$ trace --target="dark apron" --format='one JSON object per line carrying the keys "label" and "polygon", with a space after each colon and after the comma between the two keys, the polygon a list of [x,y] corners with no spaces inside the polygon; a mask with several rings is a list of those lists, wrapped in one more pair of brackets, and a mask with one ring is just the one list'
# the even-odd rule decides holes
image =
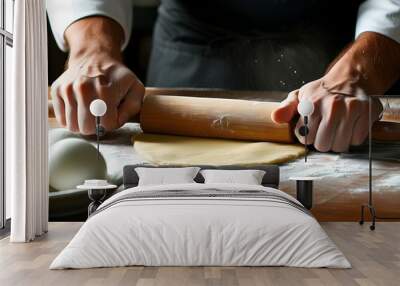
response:
{"label": "dark apron", "polygon": [[163,0],[159,8],[159,15],[155,26],[152,51],[146,85],[160,87],[180,87],[217,88],[241,90],[267,90],[288,91],[298,88],[305,83],[321,77],[329,64],[347,44],[353,40],[358,6],[360,1],[345,0],[341,1],[298,0]]}

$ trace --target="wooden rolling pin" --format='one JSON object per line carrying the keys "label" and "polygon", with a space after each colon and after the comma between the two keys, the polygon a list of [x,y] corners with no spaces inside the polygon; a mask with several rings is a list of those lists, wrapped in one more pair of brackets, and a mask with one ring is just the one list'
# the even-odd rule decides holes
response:
{"label": "wooden rolling pin", "polygon": [[[163,95],[146,95],[144,100],[140,116],[140,121],[141,127],[144,132],[165,134],[220,138],[236,139],[256,141],[263,141],[287,143],[292,143],[296,141],[293,131],[295,119],[291,124],[276,124],[271,119],[271,112],[280,104],[275,102],[267,102],[233,99],[177,96]],[[400,142],[400,124],[392,122],[380,122],[375,123],[373,127],[373,139],[381,141],[396,141]]]}
{"label": "wooden rolling pin", "polygon": [[[140,116],[131,121],[137,122],[139,121],[144,132],[177,135],[236,139],[258,141],[264,141],[290,143],[295,142],[296,138],[293,134],[294,123],[290,124],[275,124],[271,119],[270,115],[279,103],[273,102],[248,100],[236,99],[243,96],[243,92],[234,92],[235,99],[222,98],[225,93],[221,91],[215,91],[211,94],[207,91],[200,92],[191,90],[186,93],[180,94],[181,91],[173,90],[165,93],[168,95],[160,95],[160,89],[147,89]],[[400,141],[400,122],[383,122],[375,122],[373,129],[373,139],[381,141]],[[54,117],[52,106],[49,101],[49,117]],[[214,98],[215,94],[220,98]],[[178,96],[172,94],[179,94]]]}
{"label": "wooden rolling pin", "polygon": [[230,99],[155,95],[150,95],[145,97],[140,115],[140,123],[143,131],[149,133],[155,133],[204,137],[237,139],[257,141],[267,141],[287,143],[294,142],[293,129],[289,124],[276,124],[271,119],[271,112],[280,104],[273,102],[266,102]]}

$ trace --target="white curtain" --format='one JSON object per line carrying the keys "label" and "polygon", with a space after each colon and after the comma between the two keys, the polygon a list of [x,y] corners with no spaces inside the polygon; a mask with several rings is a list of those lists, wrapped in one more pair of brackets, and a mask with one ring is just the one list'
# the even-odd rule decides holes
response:
{"label": "white curtain", "polygon": [[11,189],[11,233],[10,242],[28,242],[47,231],[48,223],[48,163],[47,134],[48,130],[47,115],[47,40],[45,0],[15,0],[14,34],[12,88],[11,96],[6,99],[6,187]]}

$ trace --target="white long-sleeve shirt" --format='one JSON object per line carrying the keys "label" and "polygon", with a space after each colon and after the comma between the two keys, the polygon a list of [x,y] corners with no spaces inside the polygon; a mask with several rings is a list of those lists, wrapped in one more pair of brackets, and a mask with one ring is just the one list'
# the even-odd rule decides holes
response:
{"label": "white long-sleeve shirt", "polygon": [[[122,48],[126,46],[129,40],[132,26],[132,10],[133,0],[47,0],[47,9],[50,22],[57,44],[64,51],[68,51],[64,36],[64,31],[74,22],[82,18],[95,15],[102,15],[111,18],[120,24],[124,31],[125,39]],[[356,27],[356,39],[362,32],[374,32],[382,34],[400,43],[400,0],[366,0],[361,4],[359,9]],[[338,16],[340,21],[340,14]]]}

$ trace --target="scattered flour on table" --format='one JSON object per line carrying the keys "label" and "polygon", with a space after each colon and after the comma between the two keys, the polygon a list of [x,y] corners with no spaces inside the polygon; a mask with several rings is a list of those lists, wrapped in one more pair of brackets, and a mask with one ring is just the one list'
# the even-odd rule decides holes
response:
{"label": "scattered flour on table", "polygon": [[[288,181],[290,177],[306,176],[319,177],[323,179],[315,182],[315,187],[319,190],[315,194],[317,202],[320,195],[322,199],[327,200],[343,191],[351,189],[352,192],[364,192],[368,187],[369,165],[368,160],[351,158],[344,158],[339,155],[335,154],[311,153],[306,164],[303,159],[299,159],[281,166],[281,178],[282,186],[287,187],[294,188],[293,182]],[[373,160],[373,185],[375,191],[386,190],[400,191],[400,163],[392,161],[383,161]]]}

